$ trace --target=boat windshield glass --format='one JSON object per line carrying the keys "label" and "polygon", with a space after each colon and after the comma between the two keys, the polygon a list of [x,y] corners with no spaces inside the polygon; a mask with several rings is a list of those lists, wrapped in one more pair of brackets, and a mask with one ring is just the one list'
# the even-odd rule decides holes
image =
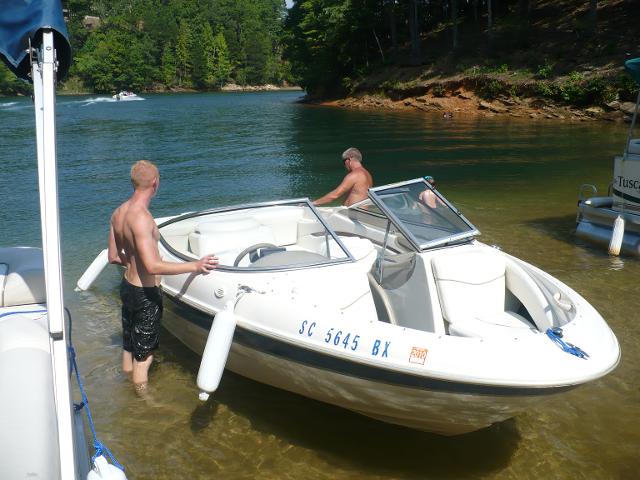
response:
{"label": "boat windshield glass", "polygon": [[258,270],[271,270],[307,267],[354,260],[341,240],[318,215],[308,199],[230,207],[188,214],[167,221],[159,227],[164,244],[183,256],[199,258],[207,254],[215,254],[219,259],[219,267]]}
{"label": "boat windshield glass", "polygon": [[449,243],[463,241],[479,234],[478,230],[452,205],[436,190],[423,179],[418,179],[407,182],[370,189],[370,198],[378,209],[388,217],[413,245],[416,249],[421,250]]}

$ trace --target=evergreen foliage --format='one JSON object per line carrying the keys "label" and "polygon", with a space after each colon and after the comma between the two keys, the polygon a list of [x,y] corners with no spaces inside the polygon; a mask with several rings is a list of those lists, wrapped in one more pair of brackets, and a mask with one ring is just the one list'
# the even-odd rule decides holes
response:
{"label": "evergreen foliage", "polygon": [[[298,83],[312,95],[323,96],[353,94],[358,90],[375,91],[376,77],[383,83],[386,77],[402,77],[419,82],[427,76],[453,77],[465,71],[465,64],[480,65],[488,63],[512,64],[521,71],[538,71],[537,79],[545,81],[553,76],[567,75],[577,65],[606,65],[613,60],[621,68],[625,53],[637,54],[639,37],[632,21],[640,12],[638,1],[572,0],[535,2],[528,0],[294,0],[285,21],[284,43],[286,56]],[[574,79],[559,96],[570,103],[581,96],[582,80]],[[491,97],[498,89],[495,83],[487,94]],[[589,94],[585,98],[595,98],[601,95]],[[587,90],[598,89],[592,85]]]}
{"label": "evergreen foliage", "polygon": [[[281,37],[286,8],[284,0],[62,0],[69,12],[68,27],[74,52],[74,63],[69,74],[79,77],[89,89],[103,94],[126,89],[139,91],[153,89],[174,88],[216,89],[228,82],[253,85],[291,81],[290,68],[282,58]],[[99,17],[99,27],[90,29],[87,25],[87,16]],[[0,91],[13,91],[6,84],[0,70]]]}

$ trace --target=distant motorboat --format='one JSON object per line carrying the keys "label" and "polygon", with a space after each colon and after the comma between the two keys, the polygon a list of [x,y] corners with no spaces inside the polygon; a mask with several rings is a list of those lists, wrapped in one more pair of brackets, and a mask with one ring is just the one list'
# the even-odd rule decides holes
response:
{"label": "distant motorboat", "polygon": [[[633,130],[636,123],[640,104],[640,92],[639,92],[624,151],[621,156],[616,156],[614,160],[613,177],[606,196],[599,196],[596,186],[587,183],[580,187],[578,199],[576,235],[580,238],[605,246],[609,244],[609,252],[614,255],[621,253],[640,257],[640,138],[633,139]],[[626,69],[640,86],[640,58],[625,61]]]}
{"label": "distant motorboat", "polygon": [[112,96],[112,99],[119,100],[132,100],[140,98],[139,96],[134,93],[130,91],[122,91]]}

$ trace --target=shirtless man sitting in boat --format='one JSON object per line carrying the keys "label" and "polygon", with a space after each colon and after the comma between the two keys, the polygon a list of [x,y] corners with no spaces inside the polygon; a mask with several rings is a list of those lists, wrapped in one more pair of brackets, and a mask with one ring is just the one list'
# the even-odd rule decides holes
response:
{"label": "shirtless man sitting in boat", "polygon": [[349,206],[368,198],[368,190],[373,184],[372,177],[362,164],[362,153],[356,148],[350,147],[342,155],[342,157],[345,167],[349,173],[344,178],[340,185],[330,192],[318,199],[314,201],[314,205],[318,206],[326,204],[344,196],[345,198],[343,205]]}
{"label": "shirtless man sitting in boat", "polygon": [[108,257],[110,263],[123,265],[125,270],[120,289],[122,306],[123,346],[122,368],[124,372],[131,375],[137,393],[141,394],[146,391],[148,382],[148,372],[153,359],[152,351],[157,349],[162,308],[162,298],[159,283],[159,276],[188,273],[199,274],[206,274],[218,265],[218,257],[211,255],[206,255],[199,260],[186,263],[165,262],[160,256],[158,248],[159,232],[155,222],[149,210],[149,206],[158,189],[160,181],[158,169],[152,162],[140,160],[131,167],[131,179],[134,189],[132,196],[115,210],[111,218],[109,240]]}

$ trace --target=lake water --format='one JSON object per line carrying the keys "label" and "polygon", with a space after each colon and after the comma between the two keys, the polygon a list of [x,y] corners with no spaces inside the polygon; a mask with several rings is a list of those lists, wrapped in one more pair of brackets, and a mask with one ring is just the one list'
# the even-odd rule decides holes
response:
{"label": "lake water", "polygon": [[[539,479],[632,479],[640,472],[640,287],[640,260],[631,258],[610,258],[604,250],[579,243],[573,236],[578,186],[591,182],[604,192],[612,173],[612,156],[622,152],[626,126],[609,124],[572,124],[496,119],[452,119],[409,113],[352,111],[299,104],[300,92],[272,93],[153,95],[142,101],[114,102],[98,97],[59,97],[58,102],[58,152],[65,297],[74,317],[73,336],[99,436],[127,468],[129,479],[438,479]],[[119,272],[110,266],[89,292],[75,293],[72,285],[107,242],[109,213],[130,194],[129,167],[136,159],[147,158],[157,162],[163,179],[151,211],[158,216],[242,202],[319,196],[335,186],[344,174],[340,153],[349,146],[359,146],[377,185],[433,174],[440,190],[482,231],[482,240],[538,266],[575,288],[599,310],[617,335],[623,352],[620,366],[609,376],[554,399],[513,419],[472,434],[450,438],[395,427],[262,385],[226,372],[215,401],[201,406],[194,383],[200,360],[164,330],[151,380],[155,390],[152,404],[138,398],[120,371]],[[2,127],[0,191],[5,202],[0,213],[0,245],[40,245],[33,109],[29,99],[0,99],[0,123]]]}

